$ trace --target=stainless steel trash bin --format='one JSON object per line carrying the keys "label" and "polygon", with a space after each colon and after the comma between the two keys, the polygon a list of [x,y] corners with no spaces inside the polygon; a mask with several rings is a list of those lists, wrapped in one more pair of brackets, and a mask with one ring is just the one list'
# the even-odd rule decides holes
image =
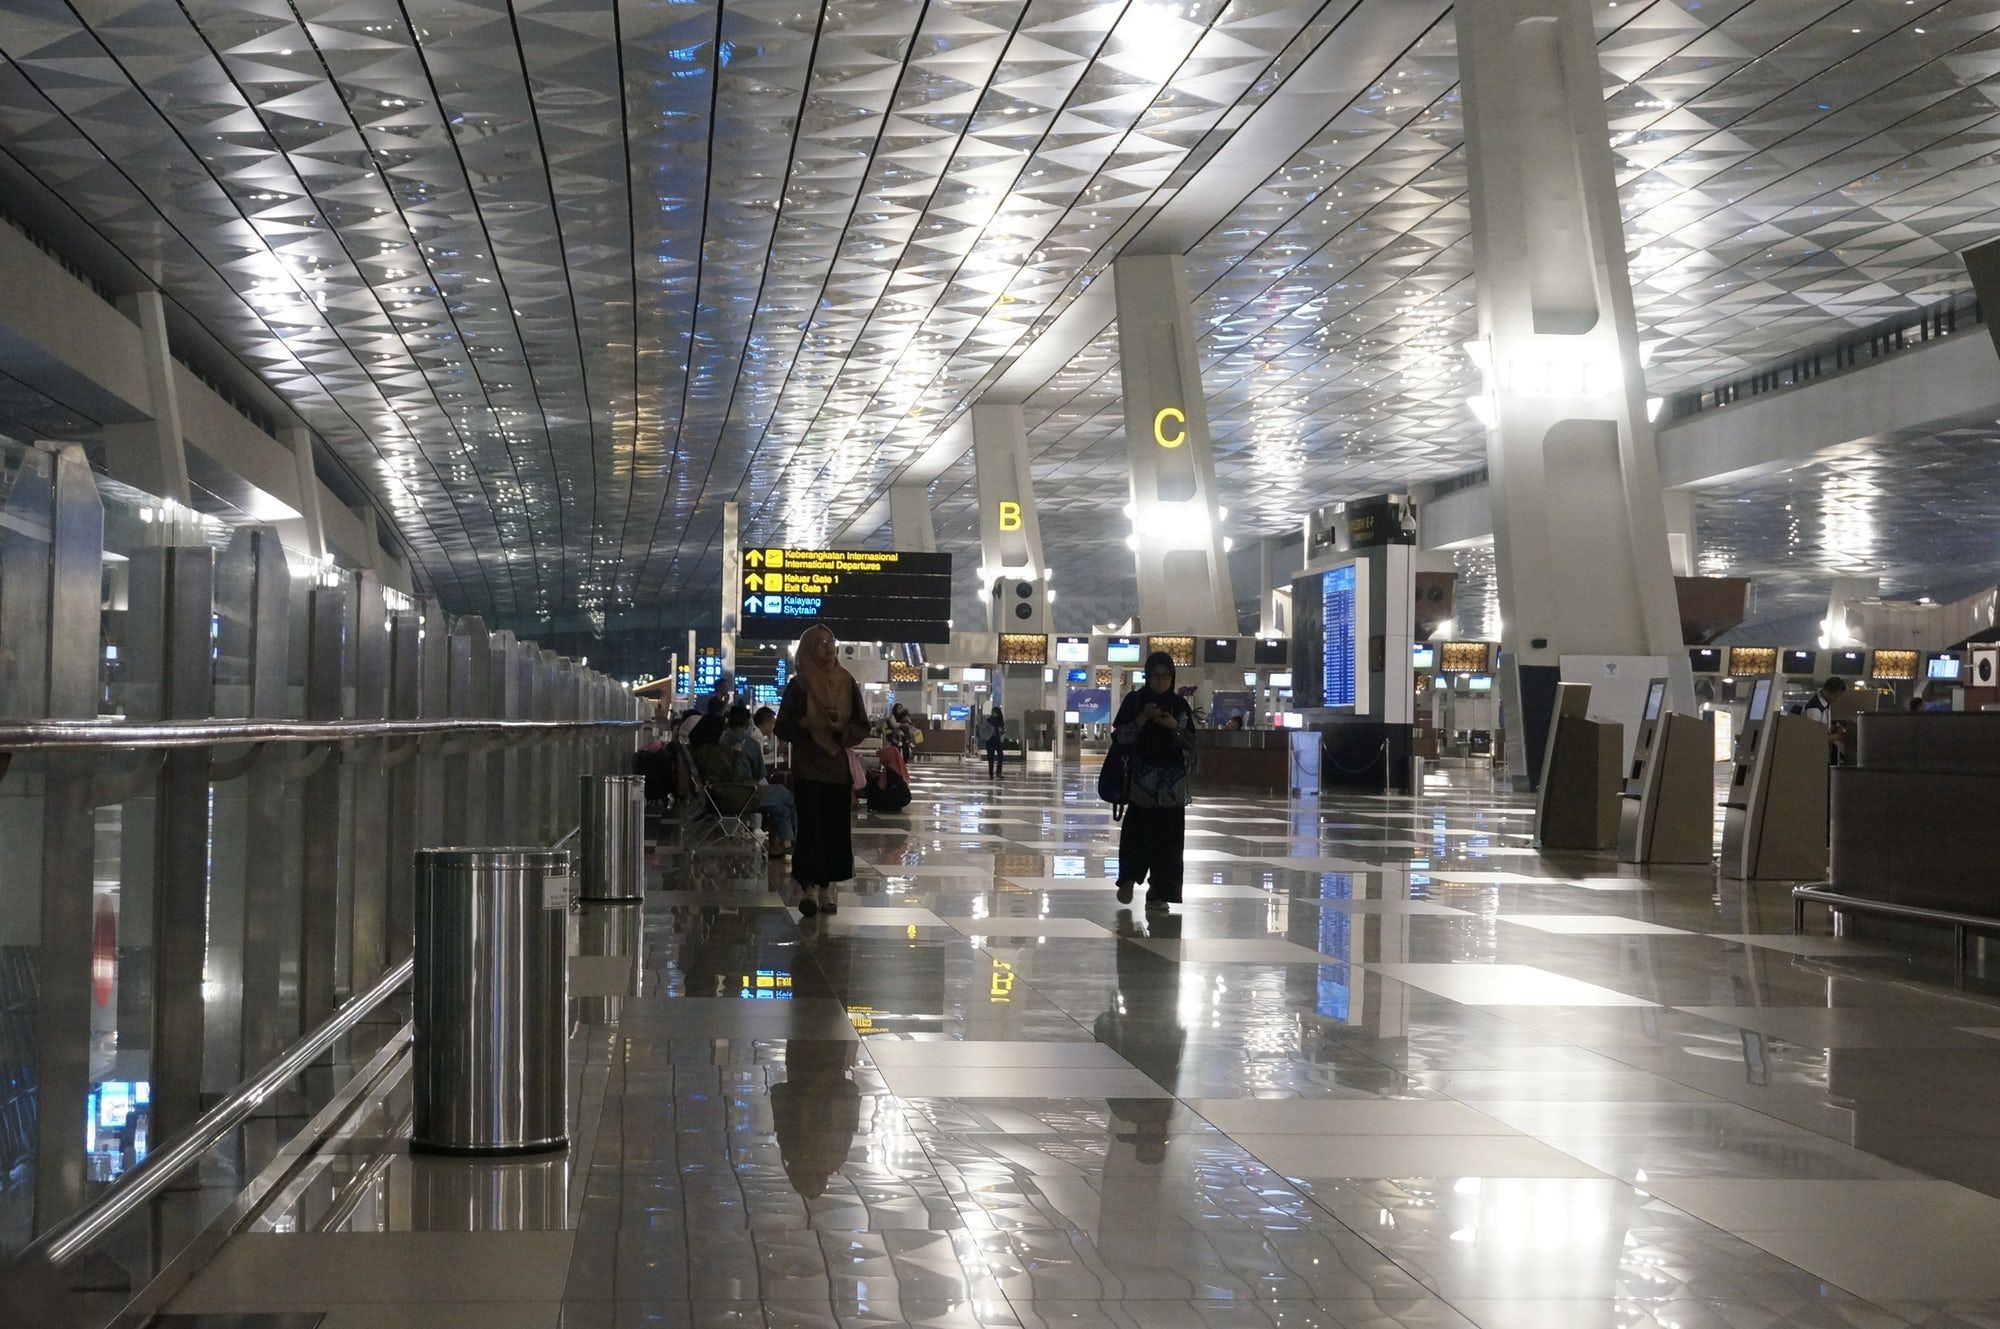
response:
{"label": "stainless steel trash bin", "polygon": [[1414,795],[1421,795],[1425,792],[1424,785],[1427,768],[1426,757],[1413,755],[1409,760],[1410,764],[1409,769],[1410,793]]}
{"label": "stainless steel trash bin", "polygon": [[643,900],[645,863],[644,822],[644,779],[637,776],[611,775],[587,775],[580,778],[580,851],[579,898],[586,900],[632,902]]}
{"label": "stainless steel trash bin", "polygon": [[413,1107],[412,1149],[428,1153],[525,1153],[564,1147],[568,1143],[566,1033],[568,1021],[567,933],[571,859],[568,852],[535,848],[443,848],[418,851],[415,868]]}

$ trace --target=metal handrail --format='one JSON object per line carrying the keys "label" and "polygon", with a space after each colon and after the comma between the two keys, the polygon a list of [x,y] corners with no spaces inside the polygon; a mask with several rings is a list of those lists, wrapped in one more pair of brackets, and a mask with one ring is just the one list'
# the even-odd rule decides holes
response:
{"label": "metal handrail", "polygon": [[0,752],[112,747],[196,747],[235,743],[333,743],[471,733],[548,734],[577,730],[634,730],[646,724],[640,720],[386,720],[307,722],[222,720],[155,723],[91,720],[49,720],[0,724]]}
{"label": "metal handrail", "polygon": [[413,961],[406,958],[383,975],[372,987],[346,1001],[326,1021],[238,1087],[77,1214],[51,1228],[22,1251],[22,1258],[39,1257],[59,1267],[83,1252],[205,1154],[220,1138],[251,1115],[262,1103],[292,1081],[336,1041],[375,1010],[412,978]]}

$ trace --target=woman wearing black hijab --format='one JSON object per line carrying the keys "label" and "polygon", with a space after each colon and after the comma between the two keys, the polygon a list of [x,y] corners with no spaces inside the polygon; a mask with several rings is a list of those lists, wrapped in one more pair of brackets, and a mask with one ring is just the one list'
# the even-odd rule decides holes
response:
{"label": "woman wearing black hijab", "polygon": [[1194,744],[1193,714],[1188,702],[1177,693],[1174,661],[1164,652],[1153,652],[1146,661],[1144,686],[1127,693],[1114,720],[1113,741],[1126,764],[1129,805],[1121,826],[1117,896],[1120,903],[1131,903],[1136,883],[1147,881],[1146,910],[1157,914],[1182,901],[1189,754]]}

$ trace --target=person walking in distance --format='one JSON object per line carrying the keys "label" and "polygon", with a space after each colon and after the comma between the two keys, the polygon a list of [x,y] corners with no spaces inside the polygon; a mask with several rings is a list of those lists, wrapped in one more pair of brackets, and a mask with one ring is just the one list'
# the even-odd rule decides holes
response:
{"label": "person walking in distance", "polygon": [[775,727],[776,735],[790,745],[792,786],[797,812],[797,837],[793,845],[791,874],[800,889],[799,909],[804,918],[837,911],[836,884],[854,876],[852,844],[853,775],[848,752],[868,737],[869,725],[861,689],[851,673],[839,664],[837,641],[830,627],[816,623],[800,637],[796,652],[796,670],[783,693]]}
{"label": "person walking in distance", "polygon": [[1005,718],[1002,706],[996,701],[989,711],[983,725],[984,733],[984,746],[991,778],[1001,778],[1004,758]]}
{"label": "person walking in distance", "polygon": [[1138,882],[1147,882],[1146,910],[1157,914],[1182,901],[1186,806],[1189,800],[1189,758],[1195,742],[1192,708],[1177,692],[1175,665],[1165,652],[1155,652],[1146,660],[1144,685],[1126,694],[1114,719],[1113,740],[1125,761],[1128,808],[1121,824],[1117,897],[1121,904],[1130,904]]}

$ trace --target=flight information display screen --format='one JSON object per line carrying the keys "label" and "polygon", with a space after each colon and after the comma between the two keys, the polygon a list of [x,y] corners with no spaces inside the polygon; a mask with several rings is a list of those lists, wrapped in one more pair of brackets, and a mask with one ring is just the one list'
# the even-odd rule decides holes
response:
{"label": "flight information display screen", "polygon": [[1356,699],[1355,663],[1356,659],[1356,630],[1355,615],[1356,583],[1355,566],[1350,565],[1326,571],[1322,578],[1322,704],[1329,707],[1354,706]]}

